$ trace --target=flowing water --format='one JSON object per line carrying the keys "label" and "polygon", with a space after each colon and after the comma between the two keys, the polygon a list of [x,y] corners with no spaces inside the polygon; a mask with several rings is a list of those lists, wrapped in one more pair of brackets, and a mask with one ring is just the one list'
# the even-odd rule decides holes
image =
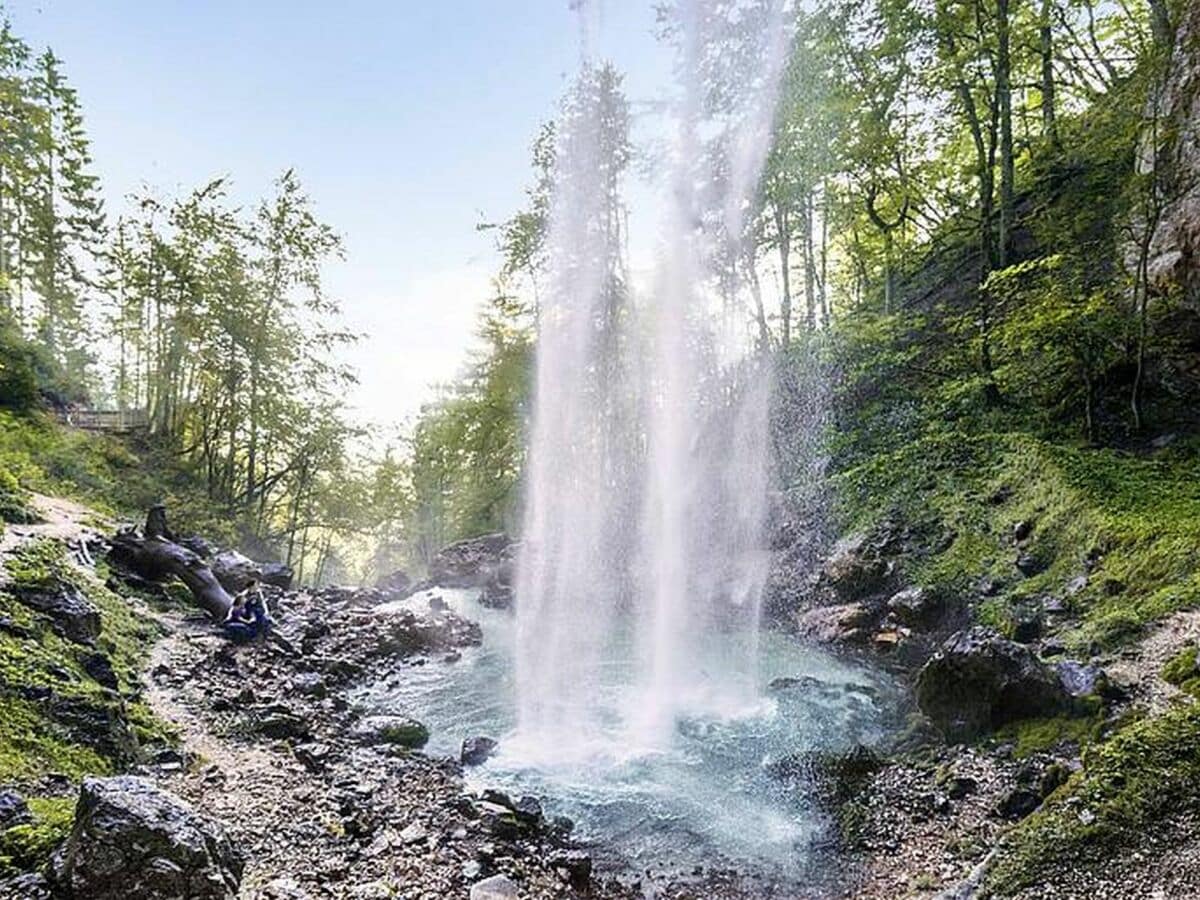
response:
{"label": "flowing water", "polygon": [[[557,123],[554,182],[546,242],[547,289],[539,305],[536,376],[517,587],[516,724],[523,741],[554,751],[564,764],[608,741],[614,753],[671,751],[679,715],[747,707],[756,693],[760,596],[767,572],[763,529],[769,478],[768,433],[769,364],[754,355],[740,328],[750,307],[738,265],[744,258],[746,219],[767,151],[776,95],[788,45],[784,0],[683,0],[666,20],[679,54],[679,83],[665,106],[669,149],[660,161],[659,227],[650,232],[657,264],[648,280],[630,277],[629,212],[621,189],[630,155],[630,110],[615,69],[585,57]],[[600,703],[613,668],[620,666],[630,694],[618,705]],[[696,678],[697,655],[710,667],[709,677]]]}
{"label": "flowing water", "polygon": [[[842,749],[878,738],[886,705],[868,676],[760,628],[760,600],[769,562],[764,531],[772,468],[768,433],[772,367],[753,338],[755,266],[747,234],[770,135],[780,80],[790,49],[789,0],[680,0],[660,23],[677,53],[676,83],[658,107],[661,152],[653,154],[649,212],[626,203],[634,116],[617,69],[585,53],[556,123],[555,157],[538,320],[536,368],[514,616],[453,599],[485,627],[485,647],[452,666],[432,665],[375,689],[373,702],[426,720],[434,735],[431,750],[454,754],[463,738],[478,734],[501,737],[501,753],[471,777],[546,798],[552,810],[579,820],[580,834],[638,864],[661,860],[678,870],[721,862],[797,878],[822,827],[809,785],[771,771],[788,754]],[[777,676],[816,678],[783,692],[764,689]],[[588,4],[573,0],[586,22]],[[633,230],[649,214],[653,227]]]}
{"label": "flowing water", "polygon": [[[516,627],[512,613],[482,608],[472,592],[437,590],[413,596],[402,605],[426,612],[430,596],[440,596],[453,610],[482,623],[483,646],[465,651],[459,661],[412,667],[365,692],[361,700],[366,707],[413,715],[431,727],[429,753],[456,756],[464,738],[485,734],[501,739],[498,754],[482,766],[467,770],[469,787],[498,787],[516,796],[530,794],[542,797],[548,815],[565,815],[577,822],[575,837],[639,870],[651,865],[669,874],[726,866],[787,884],[831,875],[812,871],[813,849],[829,836],[827,815],[815,804],[812,783],[780,776],[778,763],[799,753],[837,753],[879,740],[889,728],[896,695],[892,684],[880,674],[854,667],[778,633],[765,632],[760,645],[761,688],[777,678],[798,678],[795,687],[774,691],[763,690],[744,705],[713,709],[708,703],[679,711],[670,740],[654,749],[615,743],[601,733],[590,743],[569,740],[571,755],[521,735],[512,698],[515,686]],[[631,633],[621,639],[593,688],[594,721],[618,727],[638,689],[631,676],[639,642]],[[730,649],[712,641],[693,651],[690,677],[711,689],[699,691],[706,697],[716,694]]]}

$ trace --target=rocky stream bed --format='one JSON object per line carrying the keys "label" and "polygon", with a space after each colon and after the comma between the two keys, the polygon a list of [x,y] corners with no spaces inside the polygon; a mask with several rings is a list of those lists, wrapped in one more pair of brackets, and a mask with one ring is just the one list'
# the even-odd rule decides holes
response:
{"label": "rocky stream bed", "polygon": [[[29,821],[22,790],[78,796],[73,829],[45,868],[0,880],[0,896],[16,898],[378,898],[699,898],[985,896],[988,874],[1018,824],[1034,813],[1081,769],[1079,729],[1113,729],[1132,708],[1170,706],[1184,695],[1160,676],[1164,663],[1196,639],[1200,618],[1179,612],[1123,652],[1071,660],[1046,623],[1069,614],[1057,598],[1047,598],[1017,641],[962,620],[919,590],[897,583],[890,557],[903,550],[903,537],[887,533],[841,542],[805,588],[807,600],[788,625],[798,641],[817,641],[849,657],[886,667],[912,687],[912,700],[885,744],[833,754],[805,753],[770,761],[771,776],[810,794],[830,823],[812,853],[813,879],[781,884],[715,860],[711,867],[635,869],[606,848],[579,842],[569,821],[545,814],[542,798],[469,787],[463,769],[488,757],[494,735],[465,743],[459,759],[426,753],[427,727],[402,715],[378,715],[356,702],[363,682],[402,679],[418,668],[452,667],[481,640],[480,627],[433,596],[418,610],[395,602],[436,584],[477,589],[484,604],[503,608],[510,600],[510,545],[499,537],[451,547],[439,559],[430,582],[416,586],[400,575],[371,588],[302,591],[268,588],[280,641],[235,647],[202,615],[152,600],[136,578],[109,580],[136,613],[159,630],[138,687],[128,695],[174,729],[175,740],[142,747],[118,775],[84,779],[80,788],[52,773],[35,785],[11,785],[0,797],[0,831]],[[1165,817],[1100,859],[1058,861],[1048,876],[1015,892],[1023,897],[1184,897],[1200,895],[1197,821],[1187,813]],[[25,540],[51,540],[75,550],[75,565],[88,570],[104,547],[76,509],[10,538],[10,555]],[[85,610],[38,600],[33,608],[67,635]],[[772,690],[831,690],[815,680],[785,679]],[[1085,828],[1098,813],[1080,801],[1070,812]],[[1029,717],[1050,736],[1022,729]],[[73,637],[90,646],[91,632]]]}

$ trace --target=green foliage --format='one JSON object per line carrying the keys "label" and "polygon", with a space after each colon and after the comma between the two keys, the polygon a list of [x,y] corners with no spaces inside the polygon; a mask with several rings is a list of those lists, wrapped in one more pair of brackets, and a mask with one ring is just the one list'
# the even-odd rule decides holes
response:
{"label": "green foliage", "polygon": [[69,834],[74,819],[75,803],[74,798],[64,797],[30,798],[28,802],[33,821],[29,823],[12,827],[0,832],[0,873],[10,870],[23,871],[35,871],[43,868],[56,848]]}
{"label": "green foliage", "polygon": [[428,562],[434,552],[451,540],[503,529],[511,524],[523,456],[523,408],[529,389],[531,345],[528,333],[499,311],[484,320],[482,334],[486,344],[467,378],[459,382],[443,400],[424,411],[411,440],[412,507],[407,511],[407,535],[419,563]]}
{"label": "green foliage", "polygon": [[1166,663],[1162,672],[1162,678],[1167,682],[1178,687],[1187,693],[1200,698],[1200,668],[1197,664],[1200,651],[1196,644],[1192,644],[1181,650]]}
{"label": "green foliage", "polygon": [[1062,716],[1024,720],[1006,726],[998,731],[995,736],[999,741],[1012,741],[1014,745],[1013,755],[1019,759],[1038,753],[1052,750],[1071,742],[1082,749],[1100,738],[1104,723],[1102,715],[1087,716]]}
{"label": "green foliage", "polygon": [[1120,848],[1137,847],[1155,825],[1174,815],[1195,810],[1200,804],[1200,707],[1190,703],[1125,727],[1108,741],[1093,746],[1084,756],[1084,769],[1053,794],[1042,807],[1008,835],[984,883],[990,894],[1006,895],[1038,883],[1048,871],[1096,862]]}
{"label": "green foliage", "polygon": [[[882,453],[836,476],[842,523],[860,529],[895,514],[915,526],[927,549],[909,562],[908,577],[960,605],[975,594],[982,579],[992,579],[998,592],[978,611],[990,624],[1003,626],[1014,608],[1030,598],[1062,594],[1070,581],[1083,574],[1090,558],[1094,567],[1085,586],[1069,600],[1081,617],[1081,626],[1067,637],[1082,646],[1094,640],[1111,646],[1138,634],[1143,625],[1176,610],[1200,605],[1200,455],[1193,441],[1152,456],[1066,447],[1021,434],[968,435],[936,432],[889,453]],[[1022,551],[1043,560],[1043,571],[1022,578],[1013,566],[1017,551],[1011,542],[1012,526],[1023,519],[1034,523],[1034,532]]]}

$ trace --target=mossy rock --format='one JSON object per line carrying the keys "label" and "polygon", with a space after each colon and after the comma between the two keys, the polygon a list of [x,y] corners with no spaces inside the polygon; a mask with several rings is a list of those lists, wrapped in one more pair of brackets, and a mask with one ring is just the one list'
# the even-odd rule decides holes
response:
{"label": "mossy rock", "polygon": [[405,716],[378,715],[365,717],[354,726],[352,734],[356,740],[368,744],[388,744],[413,749],[419,749],[427,743],[429,738],[428,728],[419,721]]}
{"label": "mossy rock", "polygon": [[32,818],[31,822],[19,824],[0,832],[0,871],[34,871],[44,868],[53,852],[69,834],[74,816],[75,800],[69,797],[30,798],[28,803]]}
{"label": "mossy rock", "polygon": [[1124,850],[1138,847],[1150,830],[1170,817],[1200,811],[1200,706],[1189,703],[1156,716],[1135,721],[1104,742],[1092,745],[1083,755],[1084,769],[1059,788],[1040,809],[1011,831],[985,881],[990,894],[1004,896],[1039,883],[1065,866],[1087,865]]}

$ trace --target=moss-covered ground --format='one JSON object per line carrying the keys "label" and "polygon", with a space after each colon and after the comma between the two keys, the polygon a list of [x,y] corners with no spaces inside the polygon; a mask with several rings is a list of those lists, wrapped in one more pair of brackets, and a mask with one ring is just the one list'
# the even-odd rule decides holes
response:
{"label": "moss-covered ground", "polygon": [[[863,530],[890,518],[912,526],[915,548],[899,559],[907,581],[934,589],[947,603],[969,606],[975,619],[1010,634],[1024,609],[1052,596],[1066,607],[1049,625],[1071,653],[1082,658],[1127,646],[1172,612],[1200,607],[1200,439],[1184,439],[1158,450],[1135,453],[1070,445],[1022,433],[949,433],[936,427],[904,446],[870,456],[836,476],[842,528]],[[1001,896],[1036,883],[1053,870],[1097,862],[1122,847],[1135,847],[1145,829],[1167,816],[1200,807],[1200,707],[1185,697],[1178,706],[1154,717],[1131,713],[1115,723],[1099,712],[1014,723],[996,737],[1013,743],[1018,756],[1071,744],[1081,749],[1084,767],[1006,838],[989,877],[988,890]],[[1200,695],[1197,650],[1186,646],[1161,675],[1190,694]],[[1017,523],[1029,523],[1033,529],[1021,543],[1014,540]],[[1016,566],[1018,555],[1023,555],[1024,574]]]}
{"label": "moss-covered ground", "polygon": [[[168,728],[153,716],[140,698],[138,675],[160,628],[140,611],[141,607],[107,590],[96,576],[71,564],[61,543],[46,539],[26,544],[5,560],[8,582],[0,592],[0,746],[0,785],[16,785],[29,799],[35,822],[10,829],[0,836],[0,866],[30,868],[42,865],[49,851],[69,827],[74,792],[62,793],[64,781],[76,782],[86,774],[108,774],[132,762],[127,752],[173,740]],[[19,599],[21,592],[52,588],[67,584],[80,590],[101,614],[101,631],[93,646],[79,645],[58,634],[49,619],[25,606]],[[99,653],[106,657],[116,678],[116,689],[101,684],[85,669],[85,661]],[[94,715],[107,729],[98,735],[80,719]],[[52,786],[44,779],[56,775],[57,785]]]}

